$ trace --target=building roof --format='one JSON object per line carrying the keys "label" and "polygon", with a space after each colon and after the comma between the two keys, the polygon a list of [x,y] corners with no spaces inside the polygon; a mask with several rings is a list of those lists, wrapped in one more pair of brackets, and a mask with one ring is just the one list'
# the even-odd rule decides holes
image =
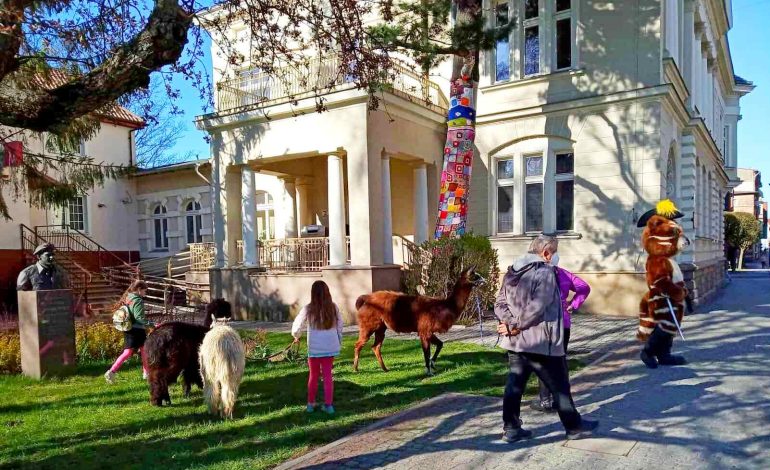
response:
{"label": "building roof", "polygon": [[753,82],[747,80],[737,75],[734,75],[736,85],[753,85]]}
{"label": "building roof", "polygon": [[141,168],[136,171],[135,176],[141,176],[179,171],[190,169],[194,169],[195,167],[209,163],[209,159],[200,159],[191,161],[162,165],[151,168]]}
{"label": "building roof", "polygon": [[[94,113],[105,121],[118,125],[135,129],[144,127],[145,123],[143,119],[126,108],[115,103],[112,104]],[[52,90],[61,86],[68,82],[68,77],[66,73],[60,70],[52,69],[43,74],[36,75],[33,79],[34,83],[44,89],[48,90]]]}

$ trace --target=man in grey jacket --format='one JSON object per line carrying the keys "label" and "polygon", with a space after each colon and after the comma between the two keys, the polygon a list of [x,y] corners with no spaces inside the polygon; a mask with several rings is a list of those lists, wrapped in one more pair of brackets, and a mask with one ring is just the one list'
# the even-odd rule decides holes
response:
{"label": "man in grey jacket", "polygon": [[521,428],[520,410],[522,395],[530,375],[533,371],[548,388],[554,397],[554,406],[566,431],[567,439],[587,438],[598,425],[597,421],[582,419],[575,407],[571,394],[564,345],[563,314],[555,268],[549,261],[558,250],[558,242],[555,237],[540,235],[530,244],[529,253],[515,260],[505,276],[495,304],[495,314],[499,321],[498,332],[504,336],[499,345],[508,351],[509,373],[503,401],[504,441],[513,442],[531,437],[532,433]]}

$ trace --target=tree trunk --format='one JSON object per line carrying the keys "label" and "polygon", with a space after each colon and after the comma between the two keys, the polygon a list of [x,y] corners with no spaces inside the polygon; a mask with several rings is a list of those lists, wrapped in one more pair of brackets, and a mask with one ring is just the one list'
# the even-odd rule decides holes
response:
{"label": "tree trunk", "polygon": [[743,262],[745,250],[744,248],[740,248],[738,263],[738,269],[741,270],[743,269]]}
{"label": "tree trunk", "polygon": [[[450,85],[450,107],[447,119],[447,136],[444,149],[438,212],[435,233],[435,238],[465,234],[472,164],[474,151],[477,87],[478,83],[478,50],[472,50],[461,56],[455,55],[453,59],[453,67]],[[471,23],[481,12],[480,3],[473,0],[456,0],[457,13],[456,24]]]}

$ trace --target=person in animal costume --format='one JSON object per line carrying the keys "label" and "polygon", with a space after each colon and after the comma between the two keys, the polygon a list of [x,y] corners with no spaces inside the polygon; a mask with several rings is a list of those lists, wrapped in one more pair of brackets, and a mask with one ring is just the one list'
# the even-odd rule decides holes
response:
{"label": "person in animal costume", "polygon": [[642,244],[648,255],[646,266],[646,280],[649,290],[642,299],[640,306],[640,322],[637,334],[638,339],[646,343],[640,354],[641,359],[648,368],[654,369],[659,366],[682,365],[686,363],[684,357],[671,354],[674,336],[678,333],[684,314],[684,306],[688,293],[680,267],[674,258],[689,242],[682,228],[675,220],[684,216],[671,201],[667,199],[659,202],[656,207],[641,216],[636,226],[645,228],[642,235]]}

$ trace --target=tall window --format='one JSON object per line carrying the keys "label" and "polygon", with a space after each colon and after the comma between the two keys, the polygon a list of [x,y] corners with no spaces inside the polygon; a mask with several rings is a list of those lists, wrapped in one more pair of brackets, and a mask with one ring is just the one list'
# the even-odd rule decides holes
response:
{"label": "tall window", "polygon": [[574,230],[574,191],[575,171],[574,154],[569,151],[538,153],[524,151],[515,155],[500,158],[495,161],[496,178],[495,199],[495,232],[499,234],[516,234],[559,231],[566,232]]}
{"label": "tall window", "polygon": [[167,250],[169,246],[168,241],[168,220],[166,216],[167,212],[165,205],[157,205],[153,212],[154,236],[154,248],[157,250]]}
{"label": "tall window", "polygon": [[186,207],[187,244],[195,243],[199,243],[203,241],[201,233],[202,222],[201,207],[200,203],[196,201],[190,201]]}
{"label": "tall window", "polygon": [[526,76],[536,74],[540,72],[540,41],[539,0],[524,0],[523,30],[524,38],[523,42],[524,74]]}
{"label": "tall window", "polygon": [[256,208],[257,232],[258,238],[262,240],[275,238],[275,217],[273,199],[267,192],[262,191],[258,191],[256,195]]}
{"label": "tall window", "polygon": [[676,202],[676,189],[677,185],[676,176],[676,166],[674,150],[671,149],[667,160],[666,175],[666,198],[670,199]]}
{"label": "tall window", "polygon": [[555,70],[569,69],[572,65],[572,43],[573,45],[572,25],[571,0],[556,0],[555,5],[554,19],[555,49]]}
{"label": "tall window", "polygon": [[556,231],[571,231],[574,227],[574,157],[573,153],[563,153],[561,154],[556,154],[556,172],[555,176],[556,196]]}
{"label": "tall window", "polygon": [[513,218],[514,210],[513,206],[514,194],[514,159],[497,160],[497,179],[498,183],[497,196],[497,232],[502,233],[509,233],[513,232]]}
{"label": "tall window", "polygon": [[73,198],[62,206],[58,215],[57,216],[59,226],[63,229],[68,228],[83,231],[87,231],[87,205],[85,196],[79,196]]}
{"label": "tall window", "polygon": [[[494,51],[495,63],[492,79],[496,82],[570,69],[574,66],[576,50],[576,0],[495,0],[492,24],[498,28],[506,24],[512,18],[516,18],[518,23],[510,37],[497,41]],[[511,57],[515,58],[515,66],[511,67]]]}
{"label": "tall window", "polygon": [[723,162],[726,161],[727,157],[729,138],[729,126],[725,125],[723,127],[722,156]]}
{"label": "tall window", "polygon": [[[495,48],[495,81],[504,81],[510,79],[510,60],[511,58],[509,42],[509,38],[505,37],[497,41]],[[496,4],[495,9],[495,27],[500,28],[507,26],[509,19],[509,10],[508,1],[506,0]]]}
{"label": "tall window", "polygon": [[525,156],[525,163],[525,231],[530,232],[543,231],[543,156]]}

